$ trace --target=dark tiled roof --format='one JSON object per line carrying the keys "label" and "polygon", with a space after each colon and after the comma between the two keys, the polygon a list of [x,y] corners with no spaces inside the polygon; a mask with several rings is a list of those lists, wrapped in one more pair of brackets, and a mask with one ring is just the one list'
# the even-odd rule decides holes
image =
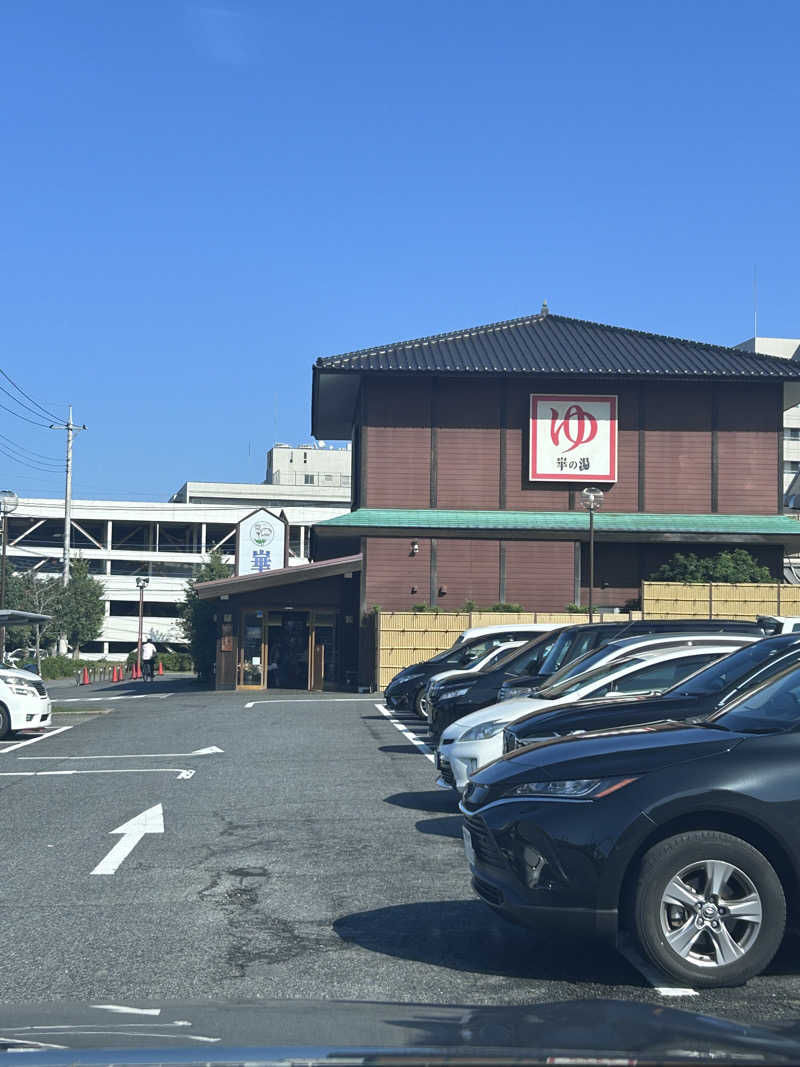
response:
{"label": "dark tiled roof", "polygon": [[663,336],[551,314],[540,314],[318,359],[314,370],[333,373],[374,371],[416,373],[463,373],[685,377],[800,379],[800,365],[789,360],[750,353],[738,349]]}

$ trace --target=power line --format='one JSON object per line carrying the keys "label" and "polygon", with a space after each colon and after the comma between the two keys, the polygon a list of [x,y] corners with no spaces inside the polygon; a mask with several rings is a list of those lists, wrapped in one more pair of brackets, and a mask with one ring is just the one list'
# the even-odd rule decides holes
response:
{"label": "power line", "polygon": [[26,453],[38,459],[58,464],[60,470],[62,465],[61,460],[56,457],[47,456],[29,449],[3,434],[0,434],[0,437],[16,450],[22,453]]}
{"label": "power line", "polygon": [[45,408],[29,395],[4,371],[0,368],[0,374],[23,396],[38,408],[40,412],[44,413],[48,417],[58,422],[58,417]]}
{"label": "power line", "polygon": [[[0,409],[4,410],[25,422],[44,428],[49,428],[49,424],[43,422],[38,422],[25,416],[2,404],[0,404]],[[7,389],[2,391],[7,392]]]}
{"label": "power line", "polygon": [[40,464],[25,457],[20,457],[7,450],[1,443],[0,446],[0,453],[12,461],[33,470],[45,473],[58,473],[58,468],[51,467]]}

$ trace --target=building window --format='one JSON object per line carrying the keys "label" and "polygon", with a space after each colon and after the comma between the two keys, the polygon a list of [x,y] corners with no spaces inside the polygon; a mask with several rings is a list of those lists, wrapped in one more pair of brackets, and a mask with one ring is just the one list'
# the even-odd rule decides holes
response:
{"label": "building window", "polygon": [[304,474],[304,484],[309,485],[314,484],[314,474]]}
{"label": "building window", "polygon": [[784,428],[784,440],[800,440],[800,427],[796,428]]}
{"label": "building window", "polygon": [[800,461],[785,461],[783,466],[784,468],[784,474],[794,474],[800,471]]}

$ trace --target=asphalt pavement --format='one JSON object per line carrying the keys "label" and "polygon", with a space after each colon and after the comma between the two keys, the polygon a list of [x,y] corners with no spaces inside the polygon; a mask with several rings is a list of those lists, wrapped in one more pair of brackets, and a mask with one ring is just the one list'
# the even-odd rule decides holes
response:
{"label": "asphalt pavement", "polygon": [[600,997],[642,1001],[749,1021],[800,1017],[800,959],[795,938],[789,938],[769,972],[740,989],[681,993],[632,958],[595,943],[520,930],[499,919],[471,891],[454,794],[437,789],[422,727],[410,717],[389,717],[377,696],[209,693],[194,682],[166,677],[155,682],[96,687],[64,695],[78,715],[59,715],[47,736],[18,734],[0,744],[0,834],[4,863],[0,973],[6,1004],[60,1000],[90,1002],[255,998],[314,998],[498,1005]]}

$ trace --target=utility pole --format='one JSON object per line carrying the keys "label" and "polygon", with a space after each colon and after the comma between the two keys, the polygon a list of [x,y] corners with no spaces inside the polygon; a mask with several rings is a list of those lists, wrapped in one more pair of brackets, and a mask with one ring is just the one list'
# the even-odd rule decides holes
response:
{"label": "utility pole", "polygon": [[65,425],[51,424],[50,429],[66,430],[67,435],[66,450],[65,518],[64,527],[63,561],[62,582],[65,587],[69,580],[70,558],[71,525],[72,485],[72,462],[73,440],[75,433],[87,429],[86,425],[76,426],[73,422],[71,404],[68,409],[68,419]]}

